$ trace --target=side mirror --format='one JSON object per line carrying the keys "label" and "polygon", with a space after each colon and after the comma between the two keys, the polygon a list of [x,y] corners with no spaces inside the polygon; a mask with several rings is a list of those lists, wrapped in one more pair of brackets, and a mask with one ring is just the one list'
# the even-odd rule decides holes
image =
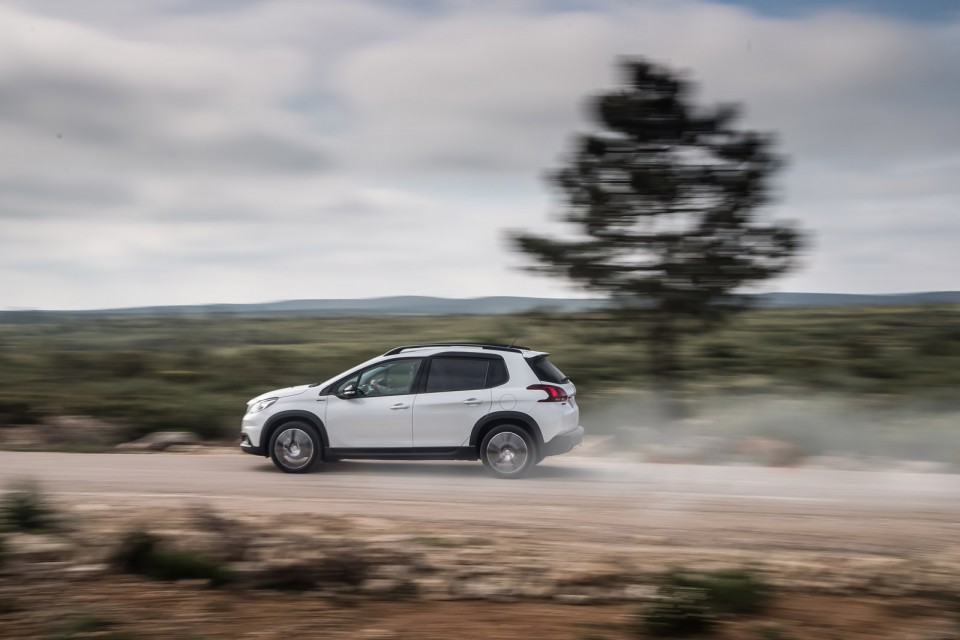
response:
{"label": "side mirror", "polygon": [[340,391],[339,396],[344,399],[349,399],[357,397],[358,393],[357,387],[353,384],[349,384]]}

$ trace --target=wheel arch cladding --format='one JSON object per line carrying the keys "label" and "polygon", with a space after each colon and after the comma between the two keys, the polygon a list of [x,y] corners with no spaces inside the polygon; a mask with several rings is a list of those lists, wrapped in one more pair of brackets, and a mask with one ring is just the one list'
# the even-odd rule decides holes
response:
{"label": "wheel arch cladding", "polygon": [[269,442],[276,430],[283,425],[290,422],[303,421],[315,427],[320,437],[321,443],[324,450],[330,446],[325,428],[321,420],[315,415],[309,412],[301,410],[291,410],[278,413],[270,418],[265,425],[261,437],[261,445],[265,450],[269,449]]}
{"label": "wheel arch cladding", "polygon": [[514,425],[522,427],[530,434],[538,448],[543,446],[544,442],[539,426],[533,418],[521,412],[505,411],[501,411],[488,414],[482,418],[475,424],[470,437],[469,444],[473,447],[479,447],[486,434],[495,427],[503,425]]}

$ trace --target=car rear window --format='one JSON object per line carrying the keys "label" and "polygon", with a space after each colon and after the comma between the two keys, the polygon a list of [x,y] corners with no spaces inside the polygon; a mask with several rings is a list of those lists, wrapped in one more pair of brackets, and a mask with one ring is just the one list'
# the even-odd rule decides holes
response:
{"label": "car rear window", "polygon": [[526,361],[540,381],[559,384],[569,381],[569,378],[553,364],[548,360],[547,356],[539,356]]}

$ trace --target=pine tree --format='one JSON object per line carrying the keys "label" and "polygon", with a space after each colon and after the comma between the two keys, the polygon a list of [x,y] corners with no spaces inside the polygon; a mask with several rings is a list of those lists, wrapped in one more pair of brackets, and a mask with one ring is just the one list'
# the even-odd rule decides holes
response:
{"label": "pine tree", "polygon": [[740,111],[734,106],[699,107],[692,102],[692,84],[670,71],[643,60],[624,61],[625,87],[592,98],[590,114],[599,130],[580,136],[568,164],[550,177],[565,195],[568,207],[560,218],[574,227],[579,235],[562,240],[523,232],[512,237],[516,247],[534,259],[533,270],[556,275],[609,295],[619,309],[642,328],[652,375],[662,392],[671,392],[679,370],[677,351],[683,334],[712,328],[747,306],[749,286],[791,270],[803,245],[803,235],[791,225],[762,220],[763,207],[770,202],[770,179],[784,163],[773,150],[773,137],[734,127]]}

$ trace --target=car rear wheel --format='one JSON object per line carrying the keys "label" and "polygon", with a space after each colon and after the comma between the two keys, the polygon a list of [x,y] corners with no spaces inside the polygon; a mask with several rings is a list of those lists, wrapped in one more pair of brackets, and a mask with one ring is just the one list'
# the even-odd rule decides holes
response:
{"label": "car rear wheel", "polygon": [[271,437],[270,446],[270,456],[276,467],[287,473],[307,473],[315,469],[322,458],[322,445],[319,435],[314,427],[308,423],[295,421],[286,423],[277,428]]}
{"label": "car rear wheel", "polygon": [[501,425],[490,430],[483,439],[480,449],[480,457],[485,468],[495,477],[507,479],[522,478],[536,463],[538,459],[538,455],[535,444],[529,434],[523,429],[514,425]]}

